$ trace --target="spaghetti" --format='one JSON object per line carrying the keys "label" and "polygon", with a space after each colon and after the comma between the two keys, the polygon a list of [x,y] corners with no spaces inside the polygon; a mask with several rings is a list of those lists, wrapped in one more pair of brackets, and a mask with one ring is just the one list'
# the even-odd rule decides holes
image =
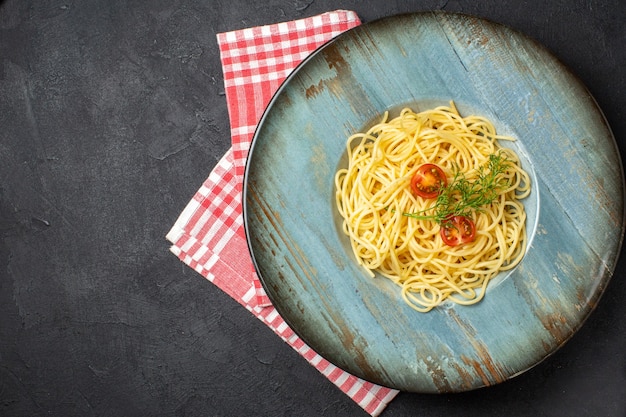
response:
{"label": "spaghetti", "polygon": [[[484,297],[487,284],[500,271],[511,269],[520,262],[525,252],[526,231],[525,227],[526,213],[520,200],[530,194],[530,179],[513,150],[499,146],[498,142],[514,138],[498,135],[491,121],[479,116],[462,117],[453,104],[443,106],[417,113],[405,107],[398,116],[390,120],[387,112],[381,121],[366,132],[352,135],[347,140],[348,167],[338,170],[335,177],[337,209],[343,218],[343,232],[349,236],[354,256],[373,278],[375,271],[400,286],[403,300],[418,311],[427,312],[446,300],[465,305],[477,303]],[[443,197],[427,198],[417,195],[411,185],[412,179],[424,164],[438,166],[446,176],[438,193]],[[452,218],[469,219],[475,230],[469,241],[453,246],[446,240]],[[482,197],[488,185],[492,196],[480,207],[464,206],[462,184],[479,192],[474,196]],[[500,161],[499,171],[495,171],[493,160]]]}

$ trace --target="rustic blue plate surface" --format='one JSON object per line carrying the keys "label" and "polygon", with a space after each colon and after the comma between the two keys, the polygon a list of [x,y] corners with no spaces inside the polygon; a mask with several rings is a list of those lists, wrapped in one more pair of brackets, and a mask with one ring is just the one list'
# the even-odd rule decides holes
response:
{"label": "rustic blue plate surface", "polygon": [[[279,90],[261,121],[252,144],[244,184],[244,216],[250,250],[265,289],[282,317],[309,346],[338,366],[364,379],[397,389],[421,392],[456,392],[496,384],[525,371],[558,349],[578,330],[597,303],[615,268],[624,230],[623,170],[615,141],[597,105],[585,87],[539,44],[503,26],[465,15],[432,12],[396,16],[369,23],[349,31],[324,46],[298,67]],[[393,111],[407,105],[418,111],[450,102],[454,100],[462,114],[480,114],[493,120],[500,132],[519,138],[514,145],[526,169],[532,173],[533,193],[527,200],[529,244],[525,258],[515,270],[494,279],[481,303],[467,307],[448,303],[426,314],[415,312],[403,303],[398,288],[383,278],[370,279],[353,258],[347,237],[341,233],[334,203],[334,173],[345,161],[345,140],[350,135],[365,128],[387,110]]]}

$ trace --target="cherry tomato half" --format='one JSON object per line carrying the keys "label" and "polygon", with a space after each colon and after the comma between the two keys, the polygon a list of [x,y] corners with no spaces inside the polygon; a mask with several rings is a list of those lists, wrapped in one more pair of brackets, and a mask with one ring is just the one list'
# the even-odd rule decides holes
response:
{"label": "cherry tomato half", "polygon": [[440,234],[445,244],[452,246],[456,246],[463,243],[468,243],[474,241],[476,234],[476,230],[474,222],[468,217],[456,215],[451,215],[442,222],[441,227]]}
{"label": "cherry tomato half", "polygon": [[434,164],[427,163],[420,166],[414,175],[411,180],[411,186],[414,193],[423,198],[433,198],[437,197],[441,189],[447,186],[447,180],[445,174],[441,168]]}

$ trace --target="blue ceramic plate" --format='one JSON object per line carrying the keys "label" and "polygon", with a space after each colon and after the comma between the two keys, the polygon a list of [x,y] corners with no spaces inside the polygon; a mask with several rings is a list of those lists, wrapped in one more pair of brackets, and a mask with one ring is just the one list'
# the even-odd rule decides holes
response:
{"label": "blue ceramic plate", "polygon": [[[312,348],[339,367],[367,380],[401,390],[421,392],[457,392],[500,383],[534,366],[559,348],[577,331],[594,308],[607,285],[616,264],[624,229],[624,204],[622,166],[614,138],[594,100],[584,86],[543,47],[509,28],[470,16],[435,12],[395,16],[366,24],[349,31],[322,47],[296,69],[273,99],[256,132],[248,160],[244,188],[244,214],[249,246],[257,269],[269,297],[288,324]],[[499,276],[490,284],[484,301],[472,306],[446,304],[426,314],[414,311],[402,301],[398,288],[383,278],[369,278],[354,259],[346,236],[339,229],[340,221],[334,205],[334,173],[345,161],[345,140],[352,133],[365,129],[385,111],[409,106],[418,111],[454,101],[462,114],[480,114],[492,120],[500,132],[518,138],[514,146],[533,179],[533,194],[525,200],[529,250],[516,270]]]}

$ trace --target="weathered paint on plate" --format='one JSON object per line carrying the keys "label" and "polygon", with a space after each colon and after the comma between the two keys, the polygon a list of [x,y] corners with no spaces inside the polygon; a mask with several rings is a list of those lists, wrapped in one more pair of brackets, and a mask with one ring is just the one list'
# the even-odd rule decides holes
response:
{"label": "weathered paint on plate", "polygon": [[[470,16],[434,12],[395,16],[363,25],[347,32],[317,51],[294,71],[275,96],[258,127],[249,156],[244,185],[244,217],[250,251],[266,291],[283,318],[307,344],[336,365],[360,377],[392,388],[420,392],[457,392],[500,383],[532,367],[563,345],[579,328],[596,305],[614,270],[624,230],[623,177],[621,162],[613,136],[591,95],[552,55],[535,42],[503,26]],[[334,204],[334,173],[343,161],[346,136],[366,127],[386,110],[408,105],[419,111],[454,99],[461,112],[481,114],[493,120],[500,132],[519,138],[514,145],[522,155],[524,167],[533,174],[533,194],[527,199],[529,250],[519,268],[494,280],[481,304],[467,307],[448,304],[426,314],[415,312],[402,302],[398,289],[383,278],[370,279],[353,258],[347,238],[339,230],[339,221]]]}

